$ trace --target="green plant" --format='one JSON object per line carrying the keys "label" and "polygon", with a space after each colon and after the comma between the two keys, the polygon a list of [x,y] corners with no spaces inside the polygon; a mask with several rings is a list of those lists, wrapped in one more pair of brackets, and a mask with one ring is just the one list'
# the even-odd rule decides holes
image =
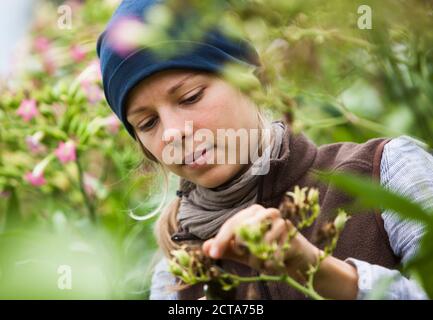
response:
{"label": "green plant", "polygon": [[339,236],[349,216],[341,209],[333,222],[322,227],[322,236],[326,241],[324,249],[320,255],[316,264],[310,266],[307,272],[307,283],[301,283],[288,274],[286,266],[286,252],[290,249],[291,241],[298,231],[311,225],[320,213],[320,208],[318,204],[318,190],[303,188],[295,187],[294,192],[288,192],[280,208],[282,216],[286,219],[296,217],[299,221],[296,228],[291,229],[284,244],[279,246],[277,242],[268,243],[264,240],[266,232],[270,229],[270,224],[267,220],[256,226],[241,226],[237,229],[236,234],[240,241],[237,250],[244,255],[251,256],[250,260],[261,273],[257,276],[251,277],[244,277],[224,271],[210,258],[205,256],[200,248],[189,248],[185,245],[181,248],[172,252],[173,257],[169,263],[171,272],[185,283],[191,285],[199,283],[203,283],[209,286],[210,282],[214,286],[218,283],[222,290],[229,291],[244,282],[271,281],[282,281],[311,298],[320,300],[324,299],[313,289],[314,277],[320,267],[321,262],[332,253],[335,248]]}

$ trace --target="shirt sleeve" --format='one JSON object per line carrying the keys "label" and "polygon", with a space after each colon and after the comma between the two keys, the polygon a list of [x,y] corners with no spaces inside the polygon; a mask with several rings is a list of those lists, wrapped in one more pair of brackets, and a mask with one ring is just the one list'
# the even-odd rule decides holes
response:
{"label": "shirt sleeve", "polygon": [[149,300],[178,300],[177,293],[175,292],[170,292],[168,288],[176,284],[176,278],[169,270],[167,258],[164,257],[156,264],[154,272],[152,276],[150,294]]}
{"label": "shirt sleeve", "polygon": [[[433,156],[425,150],[425,146],[420,142],[407,136],[402,136],[391,141],[385,145],[381,163],[381,184],[386,188],[407,197],[412,200],[419,203],[426,209],[433,208]],[[352,258],[344,260],[357,268],[358,276],[358,299],[370,299],[374,291],[384,280],[389,279],[389,285],[385,291],[385,299],[429,299],[426,294],[415,280],[405,277],[397,270],[389,269]],[[386,209],[382,214],[385,229],[388,235],[391,247],[396,255],[400,257],[403,265],[407,263],[417,252],[421,239],[426,229],[422,223],[399,218],[396,213]]]}

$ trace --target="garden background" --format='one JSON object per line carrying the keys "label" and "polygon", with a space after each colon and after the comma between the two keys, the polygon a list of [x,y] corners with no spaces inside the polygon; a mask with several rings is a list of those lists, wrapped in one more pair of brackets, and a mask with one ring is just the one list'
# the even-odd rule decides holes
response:
{"label": "garden background", "polygon": [[[1,5],[2,27],[0,31],[0,198],[0,298],[109,299],[147,299],[153,262],[158,259],[153,231],[154,218],[138,222],[131,215],[144,216],[161,203],[162,177],[151,169],[138,148],[111,112],[104,98],[96,50],[96,41],[120,1],[114,0],[60,1],[21,1]],[[374,137],[409,135],[433,147],[433,1],[415,0],[340,1],[256,0],[228,1],[231,10],[223,11],[220,1],[186,1],[195,6],[206,17],[190,27],[199,30],[202,24],[219,23],[226,32],[245,36],[255,45],[263,61],[262,77],[270,86],[266,95],[244,79],[235,79],[275,118],[284,117],[297,130],[302,130],[318,144],[346,141],[362,142]],[[420,220],[413,210],[429,216],[431,208],[412,208],[410,203],[378,189],[376,195],[362,190],[375,186],[363,186],[361,181],[349,180],[359,197],[369,199],[373,205],[391,207],[406,217]],[[433,278],[428,272],[433,265],[433,241],[424,240],[421,261],[411,269],[432,296]],[[159,28],[170,19],[170,10],[181,10],[181,6],[174,4],[154,12],[152,23]],[[133,45],[144,45],[153,35],[132,29],[139,41]],[[433,223],[430,218],[426,239],[432,240]],[[170,180],[170,197],[174,197],[177,181]],[[388,204],[381,196],[390,196]],[[231,75],[236,78],[236,69]]]}

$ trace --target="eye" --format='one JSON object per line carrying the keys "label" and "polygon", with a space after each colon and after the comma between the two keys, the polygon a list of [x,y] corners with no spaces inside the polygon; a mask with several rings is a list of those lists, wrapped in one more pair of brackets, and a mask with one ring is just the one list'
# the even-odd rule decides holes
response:
{"label": "eye", "polygon": [[189,97],[185,99],[180,101],[180,104],[192,104],[197,102],[198,101],[199,101],[203,94],[204,90],[204,88],[201,88],[198,92]]}
{"label": "eye", "polygon": [[154,117],[149,120],[144,122],[144,124],[140,124],[138,127],[139,131],[141,131],[143,132],[151,130],[156,124],[158,120],[157,117]]}

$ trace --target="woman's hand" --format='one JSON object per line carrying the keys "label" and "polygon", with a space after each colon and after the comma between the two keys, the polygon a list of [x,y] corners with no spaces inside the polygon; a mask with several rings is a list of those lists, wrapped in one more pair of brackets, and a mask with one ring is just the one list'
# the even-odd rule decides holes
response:
{"label": "woman's hand", "polygon": [[[240,250],[243,241],[235,236],[237,228],[241,226],[256,225],[266,220],[271,221],[271,226],[265,235],[264,240],[269,243],[276,241],[281,246],[285,243],[290,232],[297,231],[290,221],[282,218],[279,210],[272,208],[267,209],[257,204],[240,211],[224,223],[215,237],[204,242],[202,247],[204,254],[215,259],[229,259],[245,264],[261,272],[273,273],[278,272],[273,265],[262,264],[244,250]],[[338,299],[356,299],[358,288],[358,276],[356,268],[350,264],[329,255],[322,262],[319,269],[314,278],[314,289],[325,298]],[[310,266],[317,263],[321,250],[308,241],[301,233],[297,232],[290,242],[290,248],[285,250],[284,260],[287,273],[299,282],[303,283],[307,278],[306,273]]]}
{"label": "woman's hand", "polygon": [[[261,272],[274,273],[278,273],[277,266],[273,266],[269,261],[262,263],[256,258],[240,250],[242,244],[242,240],[236,237],[236,231],[239,226],[256,226],[265,221],[269,221],[271,225],[264,237],[265,242],[270,243],[276,241],[280,247],[287,241],[290,232],[296,231],[291,222],[282,218],[279,210],[272,208],[267,209],[257,204],[240,211],[224,223],[215,237],[204,242],[202,247],[205,254],[215,259],[230,259],[247,265]],[[317,263],[319,256],[320,250],[312,244],[298,232],[291,241],[291,245],[289,249],[276,251],[275,255],[280,255],[284,253],[283,259],[287,267],[286,270],[291,276],[300,280],[305,280],[305,273],[308,269],[310,265]]]}

